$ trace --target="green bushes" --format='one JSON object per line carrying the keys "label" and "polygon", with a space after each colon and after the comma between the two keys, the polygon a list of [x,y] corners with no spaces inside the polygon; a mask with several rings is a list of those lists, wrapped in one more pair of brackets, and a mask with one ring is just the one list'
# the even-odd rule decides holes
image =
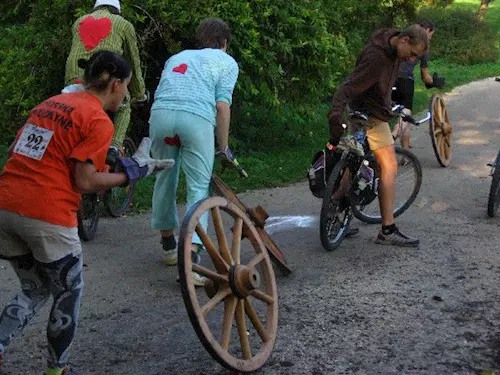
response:
{"label": "green bushes", "polygon": [[[154,92],[165,61],[169,56],[186,48],[193,48],[195,28],[201,19],[208,16],[224,18],[231,26],[234,38],[229,51],[240,64],[240,76],[235,93],[233,110],[232,143],[247,151],[280,148],[279,144],[299,145],[310,137],[309,124],[320,122],[319,114],[313,105],[323,104],[341,79],[349,73],[359,52],[375,29],[386,26],[407,24],[409,19],[415,19],[415,10],[424,2],[416,0],[295,0],[255,0],[251,1],[229,0],[142,0],[122,0],[123,15],[134,24],[138,33],[148,89]],[[95,0],[3,0],[0,5],[0,112],[0,143],[10,141],[30,109],[44,99],[59,92],[63,85],[64,67],[71,40],[71,26],[77,16],[87,13],[93,6]],[[471,14],[453,13],[446,9],[423,10],[420,14],[438,21],[439,29],[433,42],[432,56],[463,62],[490,61],[496,58],[496,52],[483,36],[488,34],[487,25],[477,24]],[[449,0],[436,0],[441,6]]]}
{"label": "green bushes", "polygon": [[445,8],[439,9],[426,8],[419,13],[419,17],[432,19],[437,25],[437,30],[433,37],[431,50],[432,58],[438,58],[443,59],[451,63],[463,64],[467,65],[472,64],[490,62],[495,62],[498,58],[498,50],[492,36],[494,33],[491,27],[488,23],[478,21],[474,13],[466,11]]}

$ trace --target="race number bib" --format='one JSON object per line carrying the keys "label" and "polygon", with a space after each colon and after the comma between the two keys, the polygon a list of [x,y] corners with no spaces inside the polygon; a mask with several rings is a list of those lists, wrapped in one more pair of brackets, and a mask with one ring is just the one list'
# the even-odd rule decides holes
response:
{"label": "race number bib", "polygon": [[27,124],[24,128],[14,148],[14,152],[18,154],[23,155],[36,160],[41,160],[54,133],[53,131],[49,130],[29,124]]}

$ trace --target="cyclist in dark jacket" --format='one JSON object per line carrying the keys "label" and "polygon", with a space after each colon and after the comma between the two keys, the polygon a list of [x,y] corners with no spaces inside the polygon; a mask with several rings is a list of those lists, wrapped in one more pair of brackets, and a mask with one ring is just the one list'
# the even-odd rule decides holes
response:
{"label": "cyclist in dark jacket", "polygon": [[330,126],[330,145],[337,146],[344,131],[342,124],[342,116],[347,104],[351,109],[369,113],[369,125],[367,131],[367,136],[370,147],[374,154],[381,169],[379,194],[380,208],[382,219],[382,228],[376,239],[376,243],[406,246],[418,246],[420,240],[403,235],[397,228],[394,222],[393,209],[395,197],[395,180],[397,172],[397,162],[393,144],[394,142],[389,125],[387,121],[392,117],[391,106],[391,93],[402,62],[414,62],[428,50],[429,39],[426,31],[418,25],[413,25],[403,31],[396,29],[382,29],[375,32],[363,50],[351,75],[340,87],[334,96],[332,108],[328,114],[328,118]]}

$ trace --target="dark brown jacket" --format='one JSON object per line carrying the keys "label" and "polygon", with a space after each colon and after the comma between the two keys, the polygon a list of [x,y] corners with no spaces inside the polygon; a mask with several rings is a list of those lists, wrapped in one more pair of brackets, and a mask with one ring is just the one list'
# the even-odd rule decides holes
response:
{"label": "dark brown jacket", "polygon": [[342,115],[347,103],[354,110],[358,110],[384,121],[388,120],[392,117],[391,106],[391,100],[392,88],[397,77],[400,65],[396,50],[390,46],[390,38],[399,35],[401,30],[385,28],[377,31],[373,34],[369,42],[364,48],[351,75],[338,89],[333,99],[333,104],[328,116],[331,137],[338,138],[343,134],[342,121]]}

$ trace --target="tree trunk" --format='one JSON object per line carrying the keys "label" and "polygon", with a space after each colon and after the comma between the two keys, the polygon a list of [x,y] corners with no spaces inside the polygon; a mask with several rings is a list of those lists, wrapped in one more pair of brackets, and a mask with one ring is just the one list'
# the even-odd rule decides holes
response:
{"label": "tree trunk", "polygon": [[481,4],[479,9],[477,13],[477,18],[481,21],[483,21],[485,17],[486,13],[488,9],[489,3],[492,1],[490,0],[481,0]]}

